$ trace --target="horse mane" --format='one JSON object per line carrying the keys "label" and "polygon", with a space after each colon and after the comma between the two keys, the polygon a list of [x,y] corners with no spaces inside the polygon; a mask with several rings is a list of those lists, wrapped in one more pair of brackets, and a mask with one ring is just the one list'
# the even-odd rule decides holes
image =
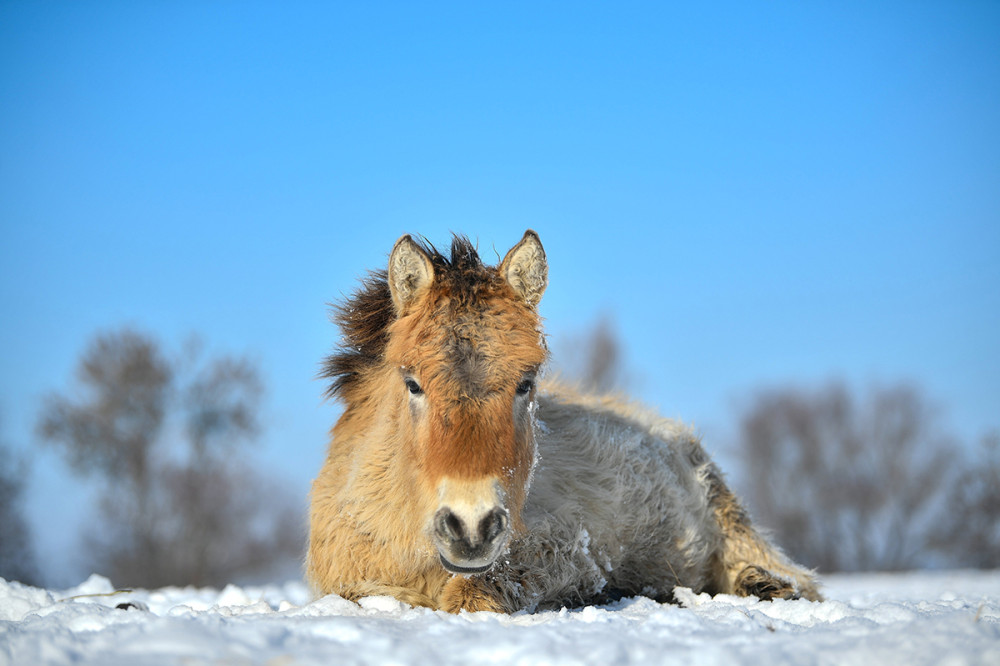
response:
{"label": "horse mane", "polygon": [[[327,398],[346,397],[366,371],[378,365],[382,360],[388,340],[388,328],[396,317],[387,278],[387,271],[383,269],[371,272],[361,280],[361,285],[351,297],[338,304],[331,304],[331,319],[342,331],[342,339],[336,349],[324,360],[319,378],[331,380],[326,392]],[[446,257],[424,237],[417,242],[432,260],[436,282],[449,285],[450,292],[463,300],[474,298],[479,286],[491,282],[492,271],[488,271],[471,241],[465,235],[453,234],[450,257]]]}

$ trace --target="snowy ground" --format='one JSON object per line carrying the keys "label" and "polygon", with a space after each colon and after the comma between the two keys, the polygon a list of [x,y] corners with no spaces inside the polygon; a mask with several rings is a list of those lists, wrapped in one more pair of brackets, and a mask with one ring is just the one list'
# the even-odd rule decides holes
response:
{"label": "snowy ground", "polygon": [[627,599],[607,606],[568,611],[503,616],[487,613],[452,615],[404,606],[391,598],[375,597],[355,604],[334,596],[312,601],[300,582],[280,586],[213,589],[174,588],[117,593],[106,579],[96,576],[69,590],[42,590],[0,580],[0,664],[219,664],[543,664],[865,664],[1000,664],[1000,571],[833,576],[824,579],[827,602],[760,602],[750,599],[680,593],[681,606],[661,605],[644,598]]}

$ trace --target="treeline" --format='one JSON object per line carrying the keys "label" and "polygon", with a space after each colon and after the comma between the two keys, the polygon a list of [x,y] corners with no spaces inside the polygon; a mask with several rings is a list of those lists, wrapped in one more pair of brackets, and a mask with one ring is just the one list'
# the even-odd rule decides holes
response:
{"label": "treeline", "polygon": [[757,392],[741,415],[736,452],[741,461],[739,485],[759,521],[773,530],[777,540],[795,559],[824,571],[901,570],[932,567],[961,568],[1000,568],[1000,437],[993,432],[972,447],[947,432],[931,403],[916,386],[905,384],[875,388],[865,393],[853,393],[845,385],[835,382],[819,388],[787,387]]}

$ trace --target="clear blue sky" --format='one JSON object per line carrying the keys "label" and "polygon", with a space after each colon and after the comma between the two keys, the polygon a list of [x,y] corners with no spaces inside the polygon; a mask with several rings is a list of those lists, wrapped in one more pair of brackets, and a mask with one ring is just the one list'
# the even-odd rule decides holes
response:
{"label": "clear blue sky", "polygon": [[[248,354],[259,360],[268,384],[267,432],[259,455],[304,496],[320,463],[336,408],[321,401],[322,385],[312,377],[337,338],[324,305],[351,291],[364,270],[381,266],[400,233],[419,233],[444,246],[453,230],[477,239],[485,256],[505,252],[529,226],[539,232],[550,258],[550,287],[541,306],[554,346],[608,313],[616,322],[639,398],[701,427],[710,449],[720,449],[735,420],[733,405],[759,387],[794,382],[808,387],[838,376],[861,390],[871,382],[917,381],[944,409],[946,421],[969,440],[1000,424],[1000,3],[948,2],[496,3],[3,2],[0,18],[0,438],[18,450],[35,449],[33,429],[41,395],[69,385],[77,358],[94,333],[128,324],[149,332],[175,351],[190,332],[203,336],[211,350]],[[28,500],[39,548],[65,582],[76,582],[72,545],[86,513],[84,486],[71,480],[51,452],[36,452]]]}

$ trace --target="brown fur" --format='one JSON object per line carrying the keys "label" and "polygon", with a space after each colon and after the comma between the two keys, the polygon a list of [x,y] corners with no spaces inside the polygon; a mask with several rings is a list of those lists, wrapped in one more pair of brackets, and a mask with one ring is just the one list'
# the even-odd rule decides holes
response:
{"label": "brown fur", "polygon": [[[342,346],[324,363],[323,376],[331,381],[328,395],[341,399],[347,408],[333,430],[328,456],[312,488],[307,576],[318,593],[334,592],[350,599],[380,594],[432,608],[506,611],[563,603],[592,603],[622,593],[637,594],[658,588],[656,596],[668,598],[671,585],[684,584],[699,590],[772,597],[819,597],[811,578],[758,534],[698,442],[674,424],[582,396],[538,394],[534,379],[547,356],[536,307],[547,282],[546,258],[536,235],[529,231],[496,268],[484,265],[468,239],[455,237],[449,257],[404,235],[392,250],[388,270],[372,273],[354,296],[334,311],[344,336]],[[628,452],[600,448],[600,432],[649,430],[649,452],[669,466],[653,486],[669,489],[660,503],[675,495],[684,507],[665,505],[663,518],[650,514],[649,522],[688,533],[651,533],[629,554],[631,536],[620,542],[598,522],[589,526],[596,535],[592,550],[623,551],[605,578],[592,573],[594,554],[588,548],[587,521],[599,519],[612,526],[620,509],[603,499],[637,491],[594,488],[576,486],[564,500],[598,512],[578,524],[560,514],[559,479],[578,483]],[[599,435],[585,429],[537,460],[535,412],[539,407],[567,429],[591,423]],[[624,459],[629,472],[608,477],[642,485],[642,472]],[[535,505],[525,508],[535,469],[543,476]],[[681,447],[685,460],[664,457],[667,447]],[[592,445],[576,454],[567,448],[575,441]],[[680,486],[665,485],[676,472]],[[583,537],[582,551],[571,542]],[[645,527],[628,528],[640,536]]]}
{"label": "brown fur", "polygon": [[811,579],[799,580],[799,590],[791,581],[802,577],[799,569],[787,562],[783,556],[754,529],[747,513],[733,493],[728,488],[713,464],[709,479],[709,499],[716,519],[724,536],[723,545],[719,553],[719,571],[717,592],[764,598],[796,598],[800,596],[817,600],[821,599],[818,589]]}

